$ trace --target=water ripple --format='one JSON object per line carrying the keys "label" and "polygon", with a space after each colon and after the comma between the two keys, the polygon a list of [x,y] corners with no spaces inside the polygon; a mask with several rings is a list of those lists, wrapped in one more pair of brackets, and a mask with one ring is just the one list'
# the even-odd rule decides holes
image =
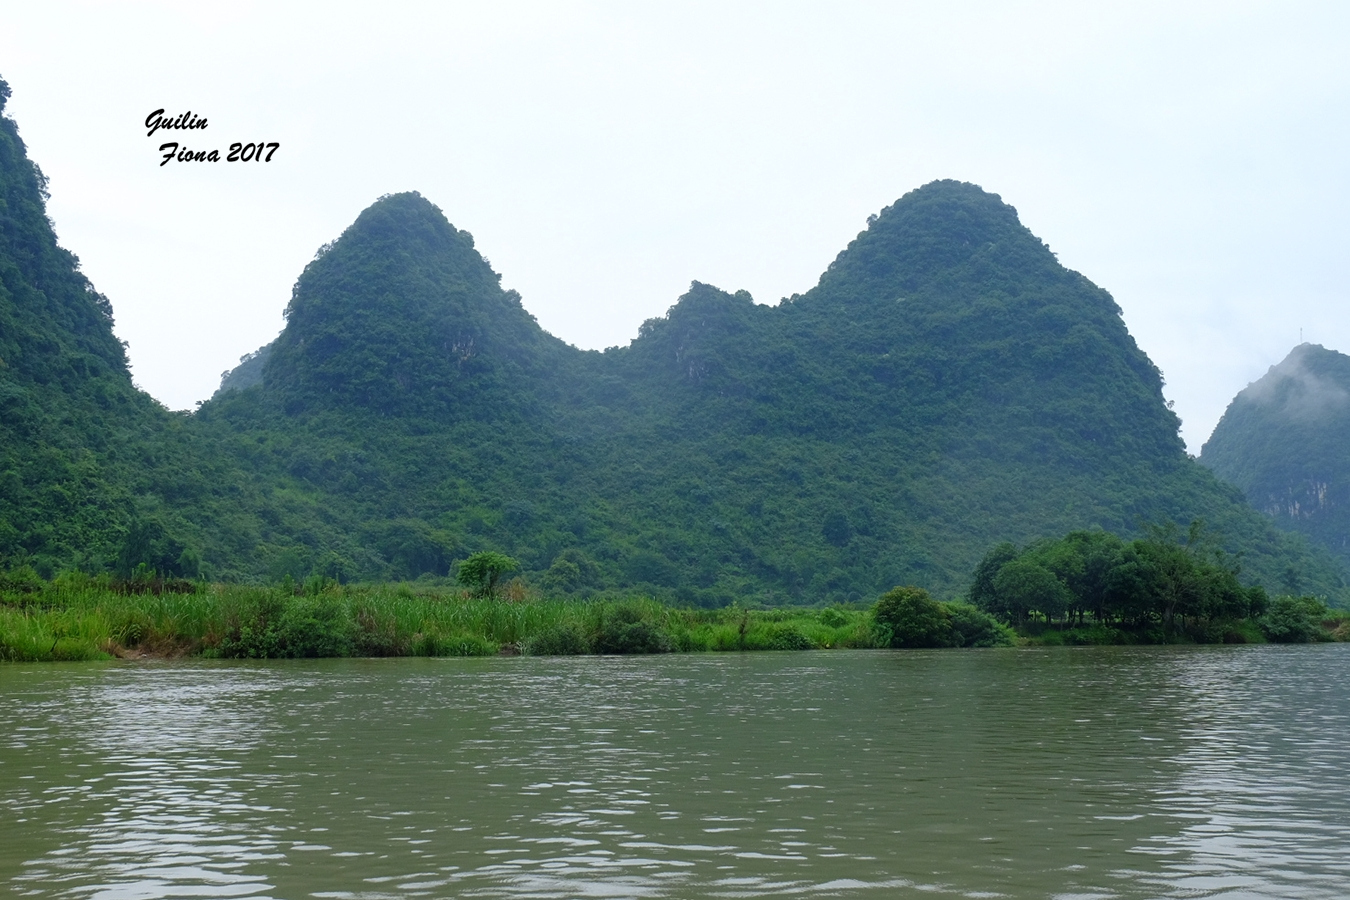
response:
{"label": "water ripple", "polygon": [[244,897],[412,898],[879,896],[1122,898],[1146,897],[1325,898],[1350,896],[1350,792],[1339,777],[1350,765],[1350,647],[1108,648],[1020,652],[811,653],[645,659],[332,661],[293,663],[0,667],[0,879],[19,895],[79,898]]}

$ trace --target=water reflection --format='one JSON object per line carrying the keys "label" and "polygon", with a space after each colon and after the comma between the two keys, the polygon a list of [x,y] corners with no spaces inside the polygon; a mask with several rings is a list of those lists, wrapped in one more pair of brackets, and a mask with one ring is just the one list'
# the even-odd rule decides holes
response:
{"label": "water reflection", "polygon": [[1350,762],[1346,648],[1105,649],[1034,652],[773,654],[652,659],[335,661],[306,663],[0,668],[0,876],[18,894],[76,897],[744,897],[777,896],[1329,897],[1350,895],[1350,873],[1340,859],[1350,831],[1350,794],[1337,778]]}
{"label": "water reflection", "polygon": [[190,670],[156,667],[148,670],[110,669],[100,679],[81,679],[59,702],[39,704],[40,726],[20,726],[43,732],[55,772],[43,778],[31,804],[46,811],[47,826],[63,836],[63,845],[26,864],[12,882],[17,893],[32,896],[58,894],[124,900],[173,896],[266,897],[272,886],[257,864],[283,859],[276,822],[280,809],[250,800],[252,793],[277,776],[247,770],[240,758],[256,746],[265,728],[265,710],[253,700],[278,686],[268,673]]}
{"label": "water reflection", "polygon": [[1299,897],[1344,898],[1350,885],[1350,797],[1343,786],[1350,722],[1344,673],[1346,655],[1341,647],[1289,648],[1267,647],[1236,655],[1193,654],[1178,659],[1171,695],[1189,711],[1174,761],[1180,770],[1174,782],[1157,792],[1157,805],[1177,822],[1177,831],[1154,836],[1139,850],[1167,861],[1161,874],[1141,879],[1168,896]]}

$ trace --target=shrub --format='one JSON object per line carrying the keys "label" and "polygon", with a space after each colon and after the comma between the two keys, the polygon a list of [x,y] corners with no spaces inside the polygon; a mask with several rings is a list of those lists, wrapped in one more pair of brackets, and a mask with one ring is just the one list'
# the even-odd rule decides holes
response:
{"label": "shrub", "polygon": [[1299,597],[1283,596],[1274,600],[1260,622],[1262,629],[1268,639],[1278,643],[1308,643],[1321,635],[1319,623],[1328,613],[1326,605],[1316,598],[1308,596]]}
{"label": "shrub", "polygon": [[487,599],[494,599],[497,582],[502,575],[519,567],[519,562],[513,558],[493,551],[480,551],[459,562],[457,576],[459,582]]}
{"label": "shrub", "polygon": [[45,583],[39,574],[29,565],[23,565],[0,574],[0,595],[8,595],[16,598],[20,595],[26,595],[39,593],[44,589]]}
{"label": "shrub", "polygon": [[816,648],[814,642],[794,624],[778,623],[766,628],[765,643],[767,649],[793,651],[808,650]]}
{"label": "shrub", "polygon": [[553,656],[582,655],[591,652],[590,642],[580,628],[573,624],[564,623],[545,628],[525,640],[521,648],[525,654],[536,656]]}
{"label": "shrub", "polygon": [[351,656],[353,649],[353,624],[343,603],[328,598],[300,598],[289,604],[279,623],[280,637],[287,656],[299,658],[309,658]]}
{"label": "shrub", "polygon": [[836,607],[829,607],[820,611],[818,618],[822,624],[832,628],[839,628],[848,624],[849,620],[849,616],[842,610]]}
{"label": "shrub", "polygon": [[643,619],[641,610],[631,606],[620,606],[608,612],[593,643],[596,652],[604,654],[645,654],[670,652],[674,649],[672,639],[666,631]]}
{"label": "shrub", "polygon": [[944,606],[931,598],[926,590],[911,586],[894,588],[882,596],[874,606],[874,617],[885,643],[890,647],[917,648],[952,646],[957,639],[952,627],[951,615]]}
{"label": "shrub", "polygon": [[1014,642],[1012,631],[987,614],[971,605],[962,603],[943,603],[949,615],[956,646],[975,647],[1011,646]]}
{"label": "shrub", "polygon": [[216,648],[220,656],[230,658],[305,658],[351,656],[355,648],[355,628],[344,603],[330,597],[286,597],[273,594],[256,599],[241,615]]}
{"label": "shrub", "polygon": [[668,633],[653,624],[646,622],[637,622],[617,626],[603,632],[596,644],[597,652],[605,654],[643,654],[666,653],[673,651],[673,643]]}
{"label": "shrub", "polygon": [[542,589],[550,594],[567,593],[575,590],[581,584],[582,576],[580,568],[572,561],[562,558],[556,558],[545,573],[540,583]]}

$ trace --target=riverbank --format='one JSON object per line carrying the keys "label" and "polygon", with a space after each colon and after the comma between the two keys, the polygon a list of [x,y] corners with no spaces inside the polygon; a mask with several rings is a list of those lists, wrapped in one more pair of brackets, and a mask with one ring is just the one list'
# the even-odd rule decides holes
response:
{"label": "riverbank", "polygon": [[344,585],[318,580],[302,585],[247,586],[156,579],[124,581],[72,573],[47,581],[36,578],[0,582],[0,661],[66,661],[118,658],[255,658],[417,656],[557,655],[972,646],[1350,641],[1350,613],[1331,609],[1311,598],[1277,598],[1261,618],[1182,621],[1167,630],[1158,621],[1128,624],[1026,621],[1015,632],[968,605],[933,601],[916,589],[898,589],[871,607],[678,609],[648,597],[541,598],[519,590],[492,599],[449,587],[412,584]]}
{"label": "riverbank", "polygon": [[164,581],[131,583],[69,575],[0,596],[0,660],[27,661],[190,656],[252,658],[363,656],[480,656],[521,653],[542,655],[852,648],[880,647],[870,611],[862,609],[678,609],[641,597],[530,599],[483,598],[453,589],[409,585],[341,586],[334,583],[268,587]]}

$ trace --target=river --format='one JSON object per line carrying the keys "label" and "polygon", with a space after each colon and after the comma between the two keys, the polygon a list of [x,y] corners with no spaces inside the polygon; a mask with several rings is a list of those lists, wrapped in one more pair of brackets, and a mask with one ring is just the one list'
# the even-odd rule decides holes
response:
{"label": "river", "polygon": [[15,896],[137,900],[156,898],[667,898],[728,897],[1345,898],[1350,885],[1350,644],[1293,647],[1110,648],[962,651],[836,651],[636,657],[350,660],[243,662],[183,661],[0,665],[0,882]]}

